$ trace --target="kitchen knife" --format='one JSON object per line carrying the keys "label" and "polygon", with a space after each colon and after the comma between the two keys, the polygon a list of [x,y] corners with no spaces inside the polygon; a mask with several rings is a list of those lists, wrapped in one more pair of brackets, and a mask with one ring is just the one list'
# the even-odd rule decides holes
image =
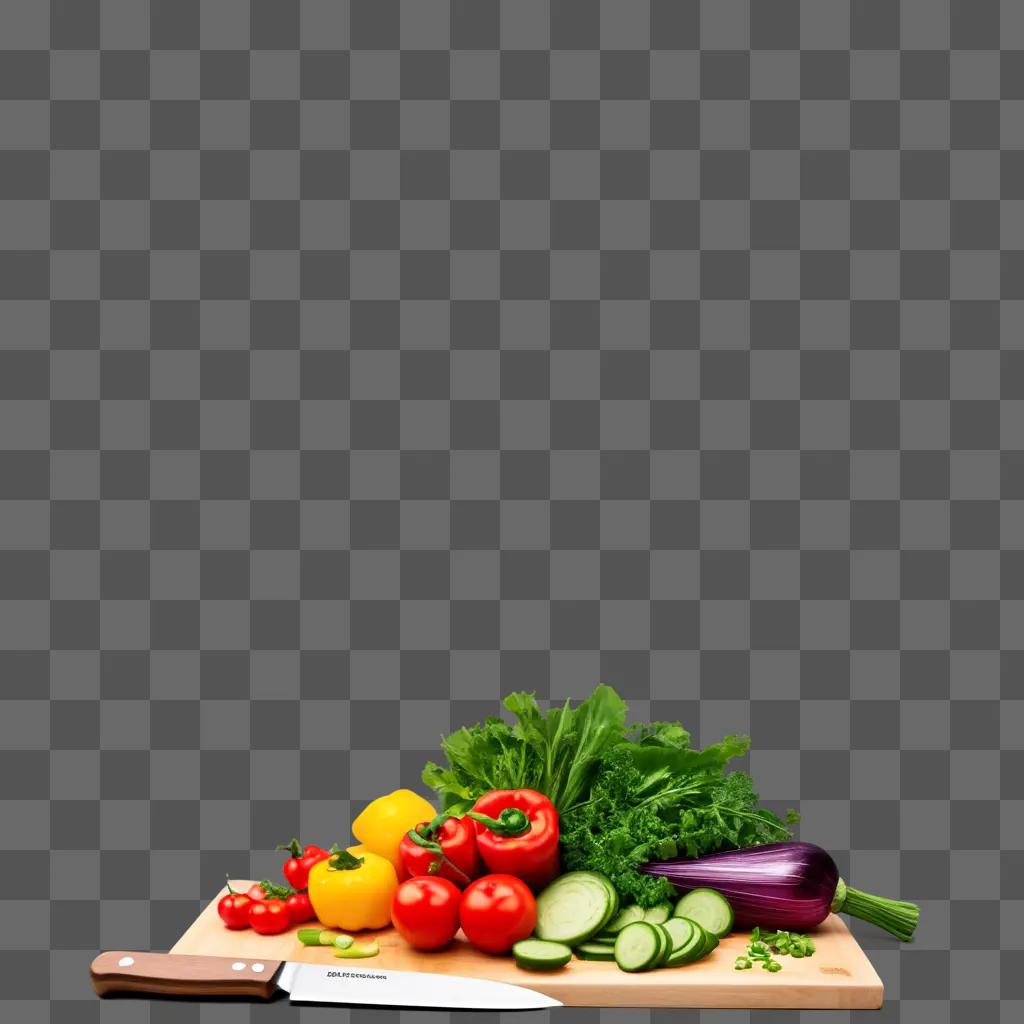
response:
{"label": "kitchen knife", "polygon": [[270,1000],[279,989],[288,993],[292,1002],[305,1002],[449,1009],[514,1010],[545,1009],[563,1004],[529,988],[493,981],[449,975],[344,966],[292,963],[265,959],[212,957],[191,955],[117,951],[101,953],[89,968],[93,985],[99,995],[120,992],[182,996],[238,996]]}

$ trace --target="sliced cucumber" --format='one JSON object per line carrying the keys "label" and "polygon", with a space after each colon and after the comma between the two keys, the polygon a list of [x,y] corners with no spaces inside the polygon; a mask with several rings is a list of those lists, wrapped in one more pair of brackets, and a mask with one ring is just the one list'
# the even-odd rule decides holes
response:
{"label": "sliced cucumber", "polygon": [[672,916],[673,908],[671,904],[665,902],[654,906],[643,911],[643,920],[649,923],[656,924],[662,924]]}
{"label": "sliced cucumber", "polygon": [[682,897],[675,906],[674,916],[690,918],[700,924],[708,931],[720,938],[728,935],[732,928],[734,917],[733,910],[725,897],[711,888],[697,888]]}
{"label": "sliced cucumber", "polygon": [[574,952],[579,958],[584,960],[607,961],[614,961],[615,958],[613,946],[608,944],[592,942],[585,942],[575,948]]}
{"label": "sliced cucumber", "polygon": [[560,876],[542,891],[537,898],[537,920],[535,932],[539,939],[565,943],[574,946],[586,941],[603,928],[617,909],[609,890],[614,891],[601,875],[594,872],[578,871]]}
{"label": "sliced cucumber", "polygon": [[667,966],[678,966],[692,963],[702,957],[706,941],[707,933],[700,925],[687,919],[678,919],[684,921],[691,929],[689,936],[680,947],[675,947],[668,957]]}
{"label": "sliced cucumber", "polygon": [[535,939],[525,939],[514,944],[512,952],[517,965],[521,968],[531,970],[553,970],[564,966],[571,959],[572,951],[569,946],[562,943]]}
{"label": "sliced cucumber", "polygon": [[654,925],[663,935],[665,939],[665,944],[658,966],[662,967],[666,966],[673,949],[673,940],[672,935],[663,924]]}
{"label": "sliced cucumber", "polygon": [[605,885],[611,902],[609,910],[606,918],[602,924],[600,930],[607,930],[610,923],[618,914],[620,907],[620,899],[616,888],[608,877],[598,872],[595,872],[596,877]]}
{"label": "sliced cucumber", "polygon": [[693,923],[688,919],[682,918],[672,917],[662,925],[672,938],[672,951],[674,952],[683,946],[691,937],[694,927]]}
{"label": "sliced cucumber", "polygon": [[663,938],[654,926],[645,922],[635,922],[626,926],[618,935],[614,948],[614,958],[619,967],[625,972],[636,972],[648,970],[657,965],[661,952]]}
{"label": "sliced cucumber", "polygon": [[719,939],[715,934],[705,930],[705,939],[704,946],[701,953],[701,958],[708,956],[719,944]]}
{"label": "sliced cucumber", "polygon": [[617,937],[617,933],[600,932],[587,941],[600,944],[613,945]]}
{"label": "sliced cucumber", "polygon": [[615,935],[620,931],[628,924],[645,919],[645,910],[638,905],[633,904],[619,910],[612,920],[606,926],[602,933],[603,934],[609,933]]}
{"label": "sliced cucumber", "polygon": [[662,966],[668,954],[671,950],[671,941],[668,935],[663,931],[659,925],[649,922],[644,922],[652,925],[655,931],[658,939],[658,956],[651,968],[656,968]]}

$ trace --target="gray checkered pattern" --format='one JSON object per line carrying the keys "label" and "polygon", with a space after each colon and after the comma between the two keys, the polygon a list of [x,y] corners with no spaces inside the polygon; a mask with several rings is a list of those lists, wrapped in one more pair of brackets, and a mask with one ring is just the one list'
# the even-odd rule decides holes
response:
{"label": "gray checkered pattern", "polygon": [[[681,719],[702,739],[749,730],[752,770],[768,803],[801,808],[805,835],[829,847],[858,886],[921,901],[925,922],[912,948],[856,927],[888,989],[881,1021],[1004,1024],[1024,1018],[1024,750],[1024,5],[1014,0],[41,0],[0,0],[0,807],[5,895],[0,933],[0,1016],[23,1023],[296,1020],[290,1008],[94,1001],[84,971],[97,948],[167,948],[228,873],[273,873],[282,839],[345,840],[349,819],[373,794],[416,780],[440,733],[494,711],[500,694],[524,686],[549,699],[580,696],[603,678],[631,700],[636,716]],[[577,1011],[580,1023],[647,1021],[647,1012]],[[332,1019],[382,1021],[383,1014],[332,1011]],[[701,1020],[746,1022],[748,1013],[705,1013]]]}

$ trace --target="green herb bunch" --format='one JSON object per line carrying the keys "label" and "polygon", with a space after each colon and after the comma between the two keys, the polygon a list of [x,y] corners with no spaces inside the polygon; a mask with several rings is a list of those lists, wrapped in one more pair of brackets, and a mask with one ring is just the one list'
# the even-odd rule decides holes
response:
{"label": "green herb bunch", "polygon": [[758,797],[746,772],[724,770],[728,763],[748,752],[749,738],[733,735],[701,750],[691,749],[689,732],[678,722],[655,722],[626,726],[627,706],[613,688],[602,684],[574,708],[567,702],[542,712],[533,693],[513,692],[503,700],[512,722],[493,716],[476,725],[458,729],[441,741],[446,764],[427,763],[422,780],[436,792],[443,809],[458,815],[484,793],[496,789],[531,788],[546,794],[559,812],[563,869],[599,871],[610,877],[621,897],[648,907],[673,895],[668,880],[644,875],[635,869],[647,861],[703,854],[789,839],[792,811],[785,821],[758,805]]}

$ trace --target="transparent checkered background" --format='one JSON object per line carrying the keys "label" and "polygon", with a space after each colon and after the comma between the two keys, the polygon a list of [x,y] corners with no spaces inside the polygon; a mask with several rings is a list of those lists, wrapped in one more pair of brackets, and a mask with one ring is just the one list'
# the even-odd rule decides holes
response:
{"label": "transparent checkered background", "polygon": [[[749,730],[755,779],[772,807],[799,806],[806,836],[830,848],[854,884],[922,903],[920,940],[904,950],[872,928],[855,928],[888,988],[880,1021],[1004,1024],[1024,1017],[1024,752],[1024,3],[1008,0],[218,0],[0,0],[0,820],[3,903],[0,1016],[20,1022],[294,1021],[290,1007],[95,1001],[85,971],[98,948],[168,948],[228,873],[259,876],[276,871],[275,842],[346,840],[350,818],[372,795],[409,783],[445,731],[494,711],[500,694],[522,687],[559,700],[609,681],[646,717],[682,719],[701,741]],[[575,1010],[556,1019],[643,1024],[648,1012]],[[700,1014],[724,1024],[748,1013]]]}

